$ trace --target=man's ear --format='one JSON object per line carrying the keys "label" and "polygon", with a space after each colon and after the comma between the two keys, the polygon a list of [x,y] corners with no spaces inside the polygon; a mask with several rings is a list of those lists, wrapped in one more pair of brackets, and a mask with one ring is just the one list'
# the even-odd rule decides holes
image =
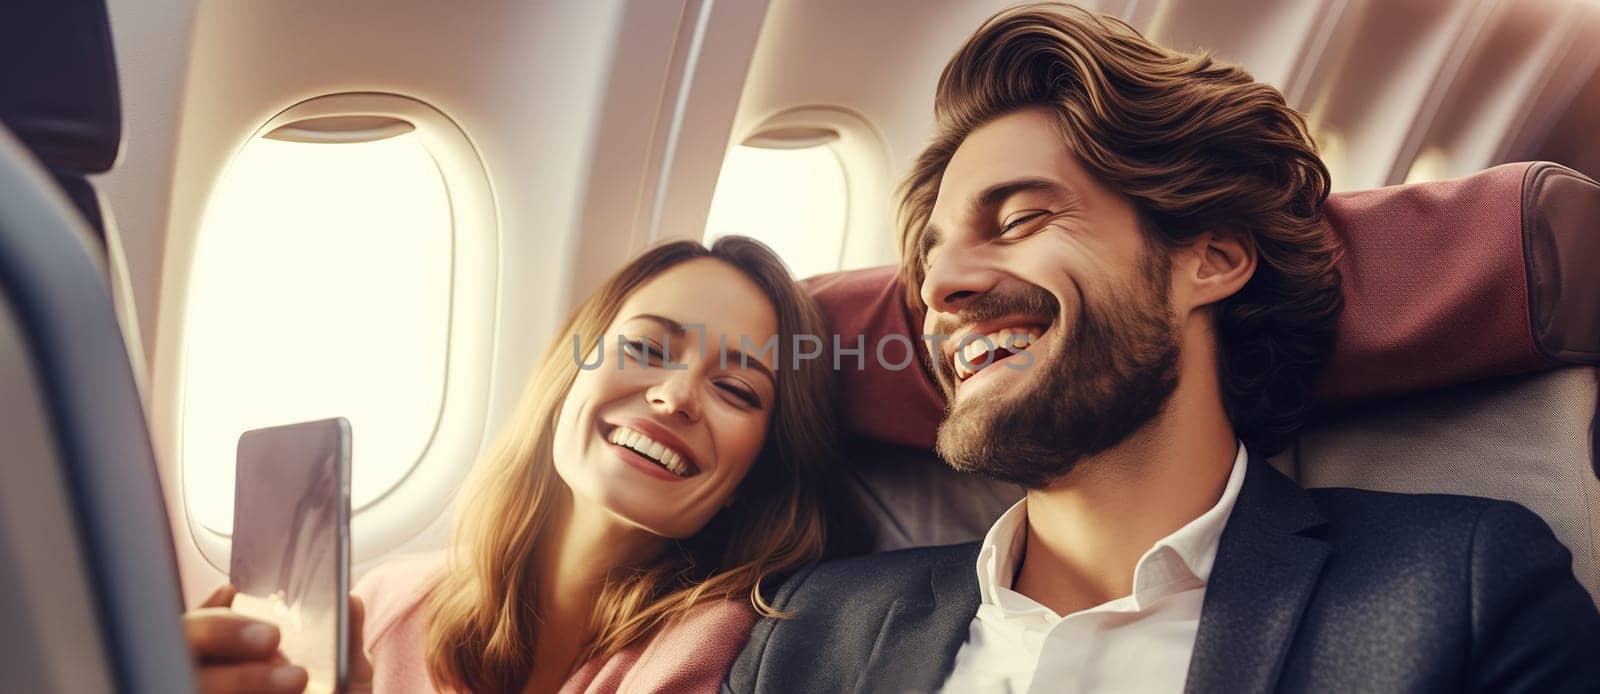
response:
{"label": "man's ear", "polygon": [[1256,246],[1248,235],[1231,232],[1210,231],[1199,235],[1190,243],[1191,262],[1183,264],[1187,276],[1180,279],[1187,287],[1188,309],[1192,310],[1217,303],[1239,292],[1254,274],[1258,259]]}

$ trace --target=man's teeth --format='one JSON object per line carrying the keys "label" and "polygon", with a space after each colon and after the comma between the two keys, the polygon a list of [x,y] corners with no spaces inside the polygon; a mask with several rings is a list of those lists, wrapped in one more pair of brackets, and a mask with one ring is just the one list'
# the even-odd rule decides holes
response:
{"label": "man's teeth", "polygon": [[954,360],[954,371],[958,381],[963,381],[984,368],[998,361],[1003,349],[1008,354],[1022,350],[1038,341],[1043,332],[1036,328],[1007,328],[983,335],[987,340],[972,337]]}
{"label": "man's teeth", "polygon": [[619,426],[609,434],[608,439],[611,443],[626,447],[652,460],[674,474],[683,477],[691,476],[691,468],[681,455],[659,442],[636,430]]}

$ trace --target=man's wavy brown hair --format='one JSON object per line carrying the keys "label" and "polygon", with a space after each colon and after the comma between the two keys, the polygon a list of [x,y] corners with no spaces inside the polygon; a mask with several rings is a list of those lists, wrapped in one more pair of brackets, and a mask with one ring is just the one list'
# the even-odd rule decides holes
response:
{"label": "man's wavy brown hair", "polygon": [[1280,92],[1237,67],[1218,63],[1206,54],[1185,54],[1158,46],[1121,21],[1064,4],[1036,4],[1006,10],[990,18],[951,59],[940,78],[935,100],[936,134],[900,189],[901,271],[913,307],[921,309],[918,288],[923,280],[922,237],[948,162],[970,132],[994,118],[1023,108],[1044,107],[1054,114],[1061,135],[1091,176],[1130,199],[1155,240],[1168,249],[1207,231],[1238,234],[1258,251],[1258,267],[1244,288],[1218,305],[1214,313],[1226,410],[1240,438],[1254,452],[1268,456],[1287,447],[1314,407],[1313,377],[1331,355],[1337,318],[1343,304],[1336,262],[1340,243],[1320,215],[1331,184],[1301,115],[1286,104]]}

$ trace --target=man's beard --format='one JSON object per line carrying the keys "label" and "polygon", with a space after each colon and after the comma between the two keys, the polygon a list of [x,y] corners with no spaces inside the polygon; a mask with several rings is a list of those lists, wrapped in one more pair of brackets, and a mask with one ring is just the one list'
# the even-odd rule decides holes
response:
{"label": "man's beard", "polygon": [[[1103,452],[1127,440],[1160,413],[1178,383],[1178,345],[1168,300],[1169,262],[1161,251],[1151,251],[1136,285],[1118,293],[1115,306],[1094,306],[1081,297],[1081,308],[1069,331],[1061,322],[1059,302],[1045,290],[1031,286],[1021,293],[982,295],[957,315],[962,324],[1021,313],[1054,321],[1045,339],[1054,341],[1054,360],[1037,359],[1029,368],[1043,370],[1033,378],[1033,386],[1008,395],[994,395],[957,401],[951,388],[954,382],[949,363],[941,363],[939,375],[950,401],[938,431],[936,452],[957,470],[977,473],[1032,489],[1041,488],[1071,472],[1083,458]],[[1004,362],[988,368],[1010,368]]]}

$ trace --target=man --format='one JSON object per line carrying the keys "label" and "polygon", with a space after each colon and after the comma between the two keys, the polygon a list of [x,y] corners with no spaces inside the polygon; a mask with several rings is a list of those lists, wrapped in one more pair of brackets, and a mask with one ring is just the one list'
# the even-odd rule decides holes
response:
{"label": "man", "polygon": [[[827,563],[796,575],[776,592],[773,605],[791,616],[759,623],[726,684],[730,691],[800,691],[1594,691],[1600,688],[1600,614],[1572,574],[1570,555],[1539,518],[1516,504],[1467,497],[1301,489],[1262,461],[1291,440],[1311,407],[1311,376],[1329,358],[1340,301],[1335,239],[1319,217],[1330,184],[1302,120],[1274,90],[1237,69],[1152,45],[1120,22],[1063,6],[1031,6],[1003,12],[982,26],[944,69],[936,99],[938,131],[903,189],[902,274],[927,310],[926,333],[952,336],[930,355],[950,406],[937,438],[937,450],[953,467],[1024,485],[1027,496],[999,520],[982,543],[896,552]],[[965,348],[980,335],[1008,349]]]}

